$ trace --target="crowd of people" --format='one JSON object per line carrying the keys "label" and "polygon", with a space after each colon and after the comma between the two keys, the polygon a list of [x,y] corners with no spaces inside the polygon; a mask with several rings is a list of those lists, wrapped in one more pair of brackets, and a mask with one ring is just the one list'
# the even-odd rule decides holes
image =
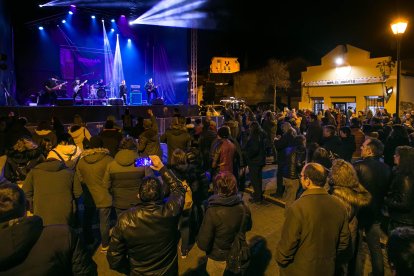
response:
{"label": "crowd of people", "polygon": [[[277,165],[275,197],[285,202],[285,220],[274,258],[282,275],[363,275],[364,259],[363,242],[368,246],[373,275],[384,275],[384,258],[381,246],[382,232],[388,237],[387,250],[389,264],[396,275],[414,275],[414,213],[414,138],[411,113],[407,113],[399,120],[381,109],[374,114],[342,113],[332,109],[316,114],[306,110],[285,109],[280,112],[247,109],[241,110],[224,109],[221,126],[209,117],[195,119],[174,113],[170,127],[160,134],[156,118],[150,108],[146,118],[139,118],[133,123],[129,113],[122,116],[123,125],[118,125],[114,117],[108,117],[100,133],[92,136],[81,117],[77,115],[68,129],[54,116],[50,122],[41,120],[33,132],[27,128],[27,120],[14,116],[0,117],[0,148],[2,171],[0,182],[0,275],[22,274],[30,271],[35,275],[66,273],[80,275],[96,275],[97,267],[91,257],[98,250],[105,254],[110,268],[124,274],[137,275],[178,275],[178,257],[185,259],[195,245],[207,254],[206,272],[211,275],[221,275],[226,272],[228,256],[236,236],[251,230],[255,223],[248,206],[264,204],[262,173],[268,159]],[[148,166],[137,166],[134,161],[143,156],[149,157],[153,163]],[[247,205],[243,193],[249,184],[253,191]],[[163,152],[162,142],[167,146],[167,152]],[[100,225],[94,232],[94,224]]]}

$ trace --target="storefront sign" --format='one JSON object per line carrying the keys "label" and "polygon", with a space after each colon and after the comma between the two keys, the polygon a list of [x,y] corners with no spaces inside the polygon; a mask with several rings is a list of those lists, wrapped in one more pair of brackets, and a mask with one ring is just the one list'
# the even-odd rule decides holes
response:
{"label": "storefront sign", "polygon": [[381,83],[385,82],[384,81],[382,77],[369,77],[367,78],[346,79],[332,80],[325,80],[306,82],[302,82],[302,86],[306,87],[327,86],[349,85],[362,84]]}

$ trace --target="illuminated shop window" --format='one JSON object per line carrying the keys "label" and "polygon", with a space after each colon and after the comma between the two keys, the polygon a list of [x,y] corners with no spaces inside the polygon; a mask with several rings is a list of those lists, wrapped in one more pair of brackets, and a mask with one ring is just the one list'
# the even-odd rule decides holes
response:
{"label": "illuminated shop window", "polygon": [[313,104],[313,109],[315,114],[316,114],[320,111],[324,112],[324,98],[312,98]]}
{"label": "illuminated shop window", "polygon": [[366,110],[370,109],[374,114],[378,108],[383,109],[384,107],[384,97],[374,96],[367,96],[366,98],[365,96],[366,102]]}

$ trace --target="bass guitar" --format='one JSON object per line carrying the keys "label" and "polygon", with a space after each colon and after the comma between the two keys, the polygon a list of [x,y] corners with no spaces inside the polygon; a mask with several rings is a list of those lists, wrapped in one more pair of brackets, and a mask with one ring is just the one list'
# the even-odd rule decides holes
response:
{"label": "bass guitar", "polygon": [[47,86],[45,86],[46,90],[49,92],[50,92],[54,91],[59,90],[61,89],[63,85],[67,84],[67,81],[64,82],[59,84],[51,88]]}

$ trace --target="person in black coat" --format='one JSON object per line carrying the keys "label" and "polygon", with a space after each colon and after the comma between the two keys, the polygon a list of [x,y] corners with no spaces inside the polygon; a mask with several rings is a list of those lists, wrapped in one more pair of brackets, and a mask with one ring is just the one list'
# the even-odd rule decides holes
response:
{"label": "person in black coat", "polygon": [[97,267],[91,256],[85,250],[75,232],[70,229],[67,225],[56,225],[44,226],[42,219],[38,216],[26,216],[26,200],[24,192],[17,185],[11,184],[2,184],[0,190],[0,275],[86,275],[90,276],[97,275]]}
{"label": "person in black coat", "polygon": [[327,150],[332,155],[339,157],[342,144],[342,142],[340,138],[336,135],[336,127],[332,125],[327,125],[323,127],[323,137],[321,146]]}
{"label": "person in black coat", "polygon": [[141,202],[139,205],[124,212],[119,217],[117,223],[112,232],[107,257],[110,268],[124,274],[131,275],[178,275],[178,268],[177,247],[179,239],[178,225],[184,204],[184,198],[186,191],[182,184],[171,171],[165,167],[158,156],[151,155],[152,169],[160,172],[164,183],[169,189],[168,197],[164,198],[162,184],[158,178],[154,177],[147,177],[142,184],[138,195]]}
{"label": "person in black coat", "polygon": [[341,158],[348,162],[352,162],[352,156],[356,149],[355,137],[353,136],[351,132],[351,128],[347,126],[343,126],[345,127],[341,127],[339,132],[342,143],[340,147],[339,154]]}
{"label": "person in black coat", "polygon": [[[240,229],[244,232],[250,231],[252,226],[251,214],[249,208],[243,204],[242,200],[238,195],[236,179],[232,173],[228,172],[218,173],[214,180],[214,190],[215,194],[208,199],[208,205],[206,213],[197,238],[197,245],[203,251],[205,251],[208,258],[206,271],[211,275],[223,275],[226,267],[226,261],[229,251],[234,240]],[[244,225],[241,225],[243,220],[243,214],[245,214],[244,221]]]}
{"label": "person in black coat", "polygon": [[388,207],[389,216],[390,218],[388,230],[389,235],[395,228],[406,226],[414,227],[414,152],[414,148],[407,146],[398,146],[395,151],[394,160],[396,166],[393,171],[393,179],[390,190],[384,201]]}

